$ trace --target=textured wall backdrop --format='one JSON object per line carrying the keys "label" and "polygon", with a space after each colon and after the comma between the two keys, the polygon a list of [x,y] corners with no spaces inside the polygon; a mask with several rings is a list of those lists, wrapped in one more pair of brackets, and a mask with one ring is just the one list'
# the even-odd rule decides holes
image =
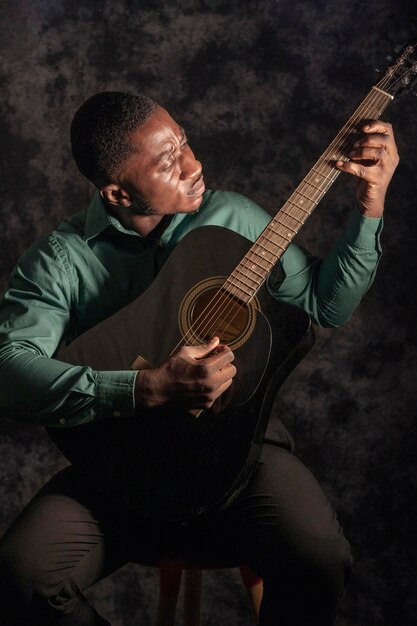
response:
{"label": "textured wall backdrop", "polygon": [[[104,89],[143,91],[163,103],[186,128],[193,148],[202,161],[209,186],[242,191],[272,212],[278,208],[377,79],[374,70],[395,45],[417,31],[412,4],[404,1],[326,0],[223,0],[142,1],[3,0],[0,4],[1,157],[0,162],[0,292],[18,256],[31,242],[57,225],[64,216],[85,206],[93,190],[78,174],[69,154],[68,128],[73,112],[87,96]],[[355,574],[344,599],[338,626],[410,626],[415,623],[417,562],[416,535],[416,330],[417,300],[415,296],[417,163],[417,100],[411,96],[393,103],[384,117],[395,124],[402,160],[390,192],[383,242],[385,252],[374,287],[347,326],[336,330],[319,330],[316,347],[287,382],[276,405],[296,438],[300,457],[313,469],[334,503],[353,547],[356,563]],[[1,530],[5,529],[28,499],[63,462],[42,430],[1,420],[0,425]],[[115,626],[150,625],[155,606],[155,573],[131,565],[90,592],[93,599]],[[326,252],[339,233],[354,203],[353,181],[340,178],[297,241],[318,255]],[[249,616],[236,574],[223,572],[209,575],[205,589],[205,624],[250,624]]]}

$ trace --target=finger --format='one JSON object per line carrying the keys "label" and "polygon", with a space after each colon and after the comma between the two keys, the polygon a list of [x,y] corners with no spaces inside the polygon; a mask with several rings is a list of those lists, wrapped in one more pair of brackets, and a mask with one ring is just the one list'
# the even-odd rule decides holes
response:
{"label": "finger", "polygon": [[212,378],[212,383],[215,388],[223,384],[228,380],[234,378],[237,372],[236,368],[231,362],[224,367],[220,370],[215,373]]}
{"label": "finger", "polygon": [[218,391],[216,390],[235,377],[237,370],[235,366],[229,363],[220,370],[218,370],[209,376],[204,376],[201,378],[194,380],[189,392],[197,396],[210,396]]}
{"label": "finger", "polygon": [[230,379],[227,381],[222,385],[217,388],[215,392],[214,392],[210,395],[210,399],[207,399],[207,397],[202,399],[201,404],[204,408],[210,408],[213,404],[216,399],[230,387],[232,383],[232,379]]}
{"label": "finger", "polygon": [[226,382],[217,388],[214,394],[216,399],[230,387],[233,381],[233,379],[228,379]]}
{"label": "finger", "polygon": [[210,355],[204,358],[203,364],[207,369],[208,373],[214,372],[223,368],[234,360],[234,353],[225,345],[225,349],[218,353]]}
{"label": "finger", "polygon": [[373,134],[366,135],[352,144],[352,149],[363,147],[371,147],[382,148],[382,149],[386,148],[389,144],[390,137],[386,135],[379,133],[371,133]]}
{"label": "finger", "polygon": [[359,163],[354,163],[356,162],[351,160],[349,161],[337,161],[336,166],[342,171],[360,178],[365,178],[369,172],[363,164]]}
{"label": "finger", "polygon": [[369,146],[361,146],[350,151],[349,154],[350,159],[355,160],[367,161],[374,162],[378,162],[386,156],[386,152],[383,148],[379,147]]}
{"label": "finger", "polygon": [[365,134],[374,133],[379,133],[385,135],[392,134],[392,125],[388,123],[379,120],[375,120],[367,123],[361,129]]}
{"label": "finger", "polygon": [[189,356],[196,359],[200,359],[204,358],[219,346],[220,342],[219,338],[215,336],[206,343],[195,346],[187,346],[181,349]]}

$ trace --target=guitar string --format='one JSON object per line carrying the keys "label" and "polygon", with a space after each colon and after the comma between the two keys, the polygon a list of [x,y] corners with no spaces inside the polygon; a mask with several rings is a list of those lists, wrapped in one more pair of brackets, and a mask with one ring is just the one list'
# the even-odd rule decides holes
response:
{"label": "guitar string", "polygon": [[[375,104],[382,105],[384,104],[385,94],[380,94],[374,90],[371,90],[368,95],[363,102],[358,108],[356,112],[356,118],[354,113],[351,117],[348,122],[339,133],[319,160],[319,162],[324,160],[327,152],[338,152],[340,149],[340,145],[346,138],[351,133],[358,121],[364,117],[363,113],[368,112],[368,118],[373,111]],[[211,330],[209,325],[213,325],[214,318],[212,317],[208,323],[205,319],[199,321],[207,324],[206,325],[205,329],[201,328],[200,330],[196,329],[195,328],[194,333],[203,336],[210,334],[212,336],[218,334],[215,329]],[[226,315],[230,315],[234,310],[235,312],[234,317],[228,322],[231,324],[235,318],[238,312],[241,307],[241,302],[238,304],[233,306],[234,303],[232,303],[232,308],[227,311],[225,310],[221,313],[222,317],[226,317]],[[306,188],[313,186],[309,181],[309,176],[311,179],[311,174],[308,174],[302,182],[297,191],[303,195],[302,192],[306,190]],[[312,168],[315,172],[323,176],[326,180],[330,180],[330,184],[332,184],[339,173],[339,170],[334,177],[329,179],[323,172],[323,167],[321,164],[320,168]],[[241,301],[241,297],[239,297],[239,292],[244,292],[244,290],[237,285],[232,283],[232,290],[227,290],[235,296]],[[309,200],[315,204],[317,204],[317,201],[313,199],[315,195],[315,192],[310,199],[309,193],[304,194]],[[245,254],[244,260],[237,266],[244,266],[244,261],[253,261],[253,258],[251,259]],[[322,189],[316,189],[320,192],[318,196],[317,200],[321,199],[320,196],[324,194],[328,189],[320,190]],[[266,246],[266,251],[276,257],[276,254],[273,253],[273,248]],[[250,288],[251,288],[244,280],[238,279],[240,283]],[[329,168],[326,162],[324,166],[324,171],[328,171],[331,172],[331,168]],[[278,236],[282,238],[286,243],[287,246],[290,243],[283,236],[278,233]],[[214,297],[208,307],[210,304],[214,305],[216,297]],[[271,222],[265,230],[263,234],[271,227]],[[245,278],[249,278],[244,272],[240,272]],[[225,299],[226,302],[231,299],[226,296]],[[220,317],[218,309],[216,312],[218,317]],[[257,284],[256,279],[251,281]],[[272,241],[275,246],[277,246],[276,242]],[[376,111],[380,116],[380,110]],[[375,114],[371,116],[375,119]],[[233,275],[237,268],[233,271],[232,274]],[[331,144],[340,144],[335,146]],[[310,211],[308,211],[308,216],[310,215]],[[281,225],[278,219],[278,225]],[[392,99],[390,98],[386,104]],[[378,105],[378,109],[382,108]],[[331,185],[327,184],[327,188]],[[194,326],[197,324],[194,322]],[[279,216],[279,212],[277,216]],[[260,237],[262,237],[262,233]]]}
{"label": "guitar string", "polygon": [[[306,211],[299,206],[298,201],[291,203],[291,198],[297,194],[309,199],[313,204],[317,204],[340,173],[340,170],[332,174],[332,168],[325,161],[326,154],[332,151],[339,151],[342,143],[351,133],[355,125],[362,117],[367,108],[368,118],[378,119],[383,111],[393,98],[390,94],[380,93],[372,88],[368,95],[348,121],[318,161],[319,165],[315,164],[310,172],[305,178],[291,197],[282,208],[288,208],[288,213],[283,214],[290,218],[291,227],[282,220],[280,210],[259,238],[272,242],[276,247],[281,248],[282,252],[278,255],[267,245],[266,250],[275,257],[275,262],[284,253],[286,248],[298,232],[300,226],[293,225],[293,221],[298,221],[302,226],[314,209]],[[382,90],[391,82],[391,90],[402,78],[401,74],[398,78],[395,73],[405,62],[410,60],[411,53],[417,48],[417,44],[408,47],[400,62],[391,68],[375,87]],[[250,256],[250,250],[232,274],[237,273],[257,284],[256,278],[251,278],[243,271],[258,266]],[[327,180],[324,189],[316,188],[311,181],[317,174]],[[315,193],[310,197],[310,186],[320,191],[315,201]],[[289,205],[294,205],[297,210],[297,218],[294,219],[294,211],[290,209]],[[236,277],[240,283],[250,288],[243,279]],[[333,159],[343,157],[343,154],[332,156]],[[280,228],[286,229],[286,235],[281,234]],[[272,239],[266,237],[266,233],[270,231]],[[308,215],[303,218],[300,211]],[[315,183],[320,183],[320,179],[315,179]],[[279,244],[284,240],[284,248]],[[253,265],[248,269],[248,262]],[[238,285],[237,289],[244,292]],[[293,230],[293,235],[287,232]],[[274,232],[272,226],[276,227]]]}
{"label": "guitar string", "polygon": [[[331,176],[332,168],[334,171],[334,168],[329,167],[328,163],[324,163],[324,168],[322,164],[319,168],[313,166],[311,172],[307,175],[298,188],[294,193],[294,195],[297,193],[303,195],[313,203],[317,204],[318,202],[334,181],[341,171],[338,171]],[[383,111],[392,98],[388,93],[389,99],[384,104],[385,94],[380,94],[372,89],[364,100],[339,133],[319,160],[323,162],[327,152],[337,152],[340,148],[340,146],[335,146],[331,144],[343,143],[343,140],[350,134],[358,121],[363,118],[363,114],[366,110],[369,114],[374,112],[375,105],[378,104],[378,108],[375,112],[378,116],[382,115],[381,106]],[[308,188],[312,186],[315,187],[310,181],[313,176],[317,176],[317,173],[329,182],[324,189],[316,188],[319,193],[317,200],[313,200],[314,196],[310,198]],[[277,242],[266,237],[265,234],[271,228],[272,222],[276,222],[278,226],[285,227],[287,232],[294,229],[280,221],[281,216],[280,215],[281,211],[279,211],[274,219],[270,222],[265,230],[261,235],[260,238],[264,235],[264,239],[270,240],[275,247],[282,247]],[[295,236],[298,231],[293,231],[293,235],[289,239],[283,235],[278,231],[276,234],[272,229],[271,235],[276,238],[277,237],[285,242],[285,247],[281,255],[277,256],[267,244],[266,250],[276,258],[275,262],[284,252],[286,248]],[[248,261],[253,264],[253,257],[252,259],[247,254],[242,261],[232,273],[238,272],[255,284],[257,284],[256,278],[251,278],[241,270],[238,268],[248,269],[247,265]],[[376,86],[380,88],[391,79],[391,76],[385,78]],[[302,209],[295,203],[294,203],[298,210],[304,211],[307,215],[306,220],[312,212]],[[239,282],[249,288],[253,288],[238,277]],[[287,216],[291,219],[293,217],[290,212]],[[244,292],[237,284],[236,286],[237,289]],[[287,201],[284,205],[285,206],[289,205],[289,201]],[[235,295],[239,296],[239,290]],[[370,116],[375,119],[376,115]],[[307,187],[308,192],[303,194],[306,190]],[[330,177],[325,174],[329,173]],[[321,181],[315,180],[316,183]],[[338,139],[342,141],[338,143]],[[259,287],[263,281],[257,286]]]}
{"label": "guitar string", "polygon": [[[332,146],[332,144],[339,143],[343,143],[343,141],[352,131],[356,123],[362,118],[365,111],[371,112],[375,105],[379,100],[378,96],[382,96],[381,101],[385,98],[385,94],[379,94],[373,90],[371,91],[358,108],[355,120],[355,114],[350,118],[348,123],[343,128],[320,158],[319,161],[323,161],[326,153],[330,151],[334,152],[338,150],[340,146]],[[227,291],[232,294],[232,298],[228,298],[226,294],[223,296],[227,306],[228,301],[232,300],[232,306],[229,311],[223,310],[220,315],[224,318],[235,311],[234,317],[228,322],[231,324],[243,304],[240,296],[239,298],[239,292],[244,292],[244,289],[240,288],[238,285],[231,283],[232,289]],[[201,323],[206,324],[206,328],[194,329],[194,333],[198,335],[203,336],[211,334],[211,336],[218,334],[215,330],[211,331],[209,326],[213,324],[215,318],[212,317],[207,323],[207,318],[202,320],[197,319],[194,323],[195,327],[198,320]],[[334,178],[330,178],[323,173],[331,170],[327,163],[319,169],[313,167],[315,175],[319,174],[329,181],[330,185],[327,183],[327,188],[333,183],[335,179],[340,172],[338,170]],[[245,267],[245,261],[253,264],[254,260],[250,258],[247,253],[240,264],[235,269],[232,274],[238,271],[246,278],[257,284],[257,281],[248,277],[243,271],[238,270],[239,266]],[[305,191],[309,187],[314,186],[309,183],[308,178],[312,174],[309,173],[302,182],[298,189],[293,193]],[[266,245],[266,252],[276,257],[276,254],[273,253],[273,248],[278,246],[272,239],[273,247]],[[278,232],[278,237],[284,240],[287,246],[291,242]],[[253,288],[243,280],[238,278],[239,282],[250,289]],[[315,204],[318,202],[314,199],[315,193],[311,199],[308,194],[303,194]],[[260,238],[264,235],[267,230],[271,228],[271,221],[260,236]],[[327,190],[316,189],[319,191],[318,200],[321,199],[320,195],[324,194]],[[207,306],[206,310],[210,305],[214,307],[216,295]],[[233,296],[240,301],[237,305],[233,301]],[[371,95],[374,96],[373,99],[368,97]],[[217,309],[216,313],[219,317],[219,312]],[[275,219],[279,217],[279,211],[278,213]],[[282,225],[278,219],[278,225]],[[273,236],[277,235],[273,232],[271,232]],[[220,303],[220,297],[217,306],[218,307]],[[258,286],[258,289],[264,281],[263,281]],[[253,256],[250,249],[249,253]],[[308,211],[308,216],[310,215],[310,211]],[[345,133],[347,129],[349,133]],[[329,149],[333,147],[333,151]],[[342,141],[337,142],[338,139]],[[305,211],[305,209],[300,209]]]}
{"label": "guitar string", "polygon": [[[173,350],[174,352],[182,343],[187,341],[187,335],[190,340],[193,334],[197,339],[206,336],[210,330],[211,336],[219,334],[209,328],[218,323],[220,315],[224,318],[234,312],[229,324],[233,322],[238,312],[245,303],[238,294],[244,292],[238,285],[231,283],[232,289],[220,289],[199,315],[177,345]],[[323,162],[328,152],[334,152],[340,149],[341,145],[346,138],[352,133],[356,124],[363,118],[363,114],[368,110],[370,113],[377,103],[379,113],[380,105],[384,105],[385,94],[381,94],[373,88],[371,90],[348,121],[342,128],[320,158],[317,163]],[[328,178],[323,172],[332,171],[327,162],[317,169],[313,167],[309,174],[308,173],[299,186],[293,193],[291,197],[298,192],[300,193],[308,187],[312,186],[307,180],[313,170],[317,173],[325,177],[330,183],[325,190],[318,189],[319,193],[317,203],[314,199],[314,193],[312,198],[305,194],[312,204],[317,204],[320,199],[320,195],[324,195],[329,187],[334,181],[340,172],[338,170],[333,178]],[[246,262],[254,263],[252,247],[230,276],[241,266]],[[393,75],[386,75],[375,87],[381,89],[388,85]],[[266,251],[276,259],[275,264],[285,250],[278,256],[272,251],[278,246],[273,241],[273,247],[266,246]],[[257,241],[261,238],[275,220],[281,225],[278,218],[280,212],[274,217],[261,234]],[[315,207],[313,206],[311,211],[303,209],[296,204],[297,209],[308,213],[305,222],[313,211]],[[223,306],[222,299],[227,304],[223,311],[219,311],[219,306]],[[213,307],[217,305],[217,310],[214,311],[214,315],[217,315],[217,320],[213,315]],[[383,108],[383,109],[388,105],[391,100],[391,96]],[[262,285],[265,279],[263,279],[258,288]],[[246,286],[244,281],[237,279]],[[201,324],[201,328],[198,328],[197,324]],[[286,242],[287,247],[291,240]],[[232,301],[232,305],[230,309],[230,301]],[[238,300],[237,305],[234,299]],[[284,205],[288,205],[288,200]],[[241,272],[244,277],[245,272]],[[208,310],[208,315],[204,316]],[[285,239],[278,233],[279,236]]]}
{"label": "guitar string", "polygon": [[[378,98],[379,94],[375,90],[371,90],[368,95],[364,100],[362,104],[357,108],[356,115],[357,119],[355,119],[355,113],[351,117],[342,129],[338,134],[329,147],[323,154],[319,161],[323,160],[327,152],[333,147],[332,144],[338,143],[338,139],[343,141],[353,129],[355,124],[359,121],[366,109],[371,111],[373,106],[378,102]],[[227,306],[228,301],[232,300],[234,295],[240,302],[236,305],[232,302],[232,308],[227,311],[227,314],[225,308],[221,314],[224,317],[231,314],[234,308],[235,312],[234,316],[229,323],[232,323],[237,313],[243,304],[241,299],[239,296],[239,291],[242,292],[243,291],[239,286],[232,283],[232,290],[229,289],[228,291],[232,296],[232,298],[227,297],[227,291],[226,293],[219,291],[220,297],[218,298],[218,302],[217,307],[219,307],[222,295]],[[185,334],[180,343],[187,339],[187,333],[189,336],[191,332],[196,335],[203,336],[207,335],[211,324],[212,326],[215,319],[212,315],[209,322],[207,322],[208,315],[205,319],[200,320],[203,314],[208,308],[212,309],[215,303],[217,294],[216,294],[201,313],[199,317],[193,324],[195,327],[197,322],[203,323],[207,324],[206,325],[205,329],[201,328],[200,330],[196,329],[191,329]],[[300,186],[304,191],[307,186],[312,186],[305,180],[309,177],[307,175],[299,187],[301,192]],[[272,248],[267,246],[267,252],[272,253],[276,257],[276,255],[272,252]],[[218,334],[215,330],[210,331],[211,336]],[[317,170],[318,173],[324,176],[323,170]],[[331,183],[335,180],[336,176],[339,174],[339,170],[336,175],[333,179],[330,179]],[[219,310],[215,311],[215,313],[219,318]],[[381,88],[381,83],[385,81],[380,81],[380,84],[376,85]],[[316,203],[316,201],[311,198],[310,199],[311,202]],[[269,228],[271,224],[269,224],[264,232]],[[245,285],[245,281],[238,281]],[[372,103],[372,99],[371,95],[375,96]],[[324,194],[326,190],[320,193]],[[310,215],[310,211],[308,211],[308,216]],[[325,163],[325,170],[327,170],[326,165]],[[244,272],[241,273],[245,276]],[[336,146],[336,150],[337,148],[340,146]],[[247,260],[250,260],[249,256]],[[242,261],[241,263],[238,265],[242,265]],[[307,198],[309,197],[306,193]],[[210,314],[212,312],[210,309]],[[369,102],[366,101],[369,99]],[[383,96],[385,94],[381,94]],[[244,258],[246,258],[246,254]],[[255,284],[257,284],[255,280]]]}

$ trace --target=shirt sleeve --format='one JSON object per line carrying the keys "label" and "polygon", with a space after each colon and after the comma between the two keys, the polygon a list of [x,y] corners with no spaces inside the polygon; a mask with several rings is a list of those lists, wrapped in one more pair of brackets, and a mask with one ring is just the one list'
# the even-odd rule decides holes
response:
{"label": "shirt sleeve", "polygon": [[32,247],[21,259],[14,271],[0,307],[0,409],[3,415],[31,423],[52,427],[66,427],[85,423],[111,416],[120,417],[134,415],[134,387],[136,371],[97,372],[88,367],[74,366],[55,360],[53,356],[70,328],[71,312],[75,304],[73,295],[76,278],[55,239],[51,237]]}
{"label": "shirt sleeve", "polygon": [[275,269],[268,280],[268,288],[272,295],[282,301],[299,306],[309,313],[318,325],[326,327],[335,327],[344,324],[355,310],[362,298],[373,282],[381,253],[379,237],[382,229],[382,219],[365,217],[355,211],[342,235],[334,247],[326,257],[321,259],[308,255],[295,245],[290,245],[281,260],[282,280],[276,280],[278,273]]}

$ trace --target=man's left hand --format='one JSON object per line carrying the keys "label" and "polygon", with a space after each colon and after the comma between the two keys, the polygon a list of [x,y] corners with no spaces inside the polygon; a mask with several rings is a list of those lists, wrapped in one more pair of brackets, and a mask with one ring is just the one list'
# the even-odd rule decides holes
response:
{"label": "man's left hand", "polygon": [[363,126],[361,136],[353,145],[349,155],[349,161],[337,161],[336,165],[340,170],[358,177],[358,181],[356,194],[360,210],[363,215],[369,217],[382,217],[386,192],[394,172],[399,162],[399,157],[391,124],[379,121],[372,121]]}

